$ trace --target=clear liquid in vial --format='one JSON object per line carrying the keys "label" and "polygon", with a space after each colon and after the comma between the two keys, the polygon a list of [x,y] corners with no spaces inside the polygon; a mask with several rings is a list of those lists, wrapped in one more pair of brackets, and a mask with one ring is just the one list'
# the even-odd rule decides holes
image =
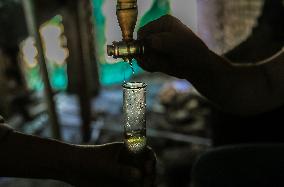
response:
{"label": "clear liquid in vial", "polygon": [[125,143],[128,150],[132,153],[138,153],[142,152],[145,148],[147,143],[146,142],[146,131],[144,128],[143,130],[139,130],[128,132],[125,133]]}

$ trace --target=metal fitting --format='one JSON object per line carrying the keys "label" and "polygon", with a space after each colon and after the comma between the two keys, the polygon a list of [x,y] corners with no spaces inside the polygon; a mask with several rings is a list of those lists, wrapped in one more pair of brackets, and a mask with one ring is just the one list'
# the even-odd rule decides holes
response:
{"label": "metal fitting", "polygon": [[137,9],[137,0],[118,0],[117,3],[117,10],[133,9]]}
{"label": "metal fitting", "polygon": [[132,40],[134,41],[127,42],[123,41],[117,42],[113,42],[113,44],[107,46],[107,53],[110,57],[111,56],[116,59],[117,58],[121,58],[125,61],[127,61],[129,62],[137,56],[143,55],[144,53],[144,46],[138,41]]}

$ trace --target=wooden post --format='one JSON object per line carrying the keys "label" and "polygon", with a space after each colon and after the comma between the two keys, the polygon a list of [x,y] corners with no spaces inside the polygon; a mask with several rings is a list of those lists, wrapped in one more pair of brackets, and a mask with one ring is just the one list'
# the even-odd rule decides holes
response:
{"label": "wooden post", "polygon": [[[91,137],[91,121],[92,121],[91,117],[92,113],[91,108],[91,93],[92,93],[90,83],[98,89],[99,85],[98,80],[98,74],[97,76],[98,69],[93,69],[94,65],[92,65],[96,63],[94,56],[95,51],[93,49],[93,37],[89,35],[93,34],[90,29],[92,21],[91,19],[92,14],[91,5],[89,0],[79,0],[77,6],[78,4],[78,29],[80,40],[81,57],[82,61],[79,66],[80,77],[79,75],[78,79],[79,85],[78,94],[80,99],[80,103],[82,122],[82,126],[81,124],[82,129],[83,141],[88,142]],[[93,76],[93,74],[95,74],[95,80]]]}
{"label": "wooden post", "polygon": [[49,81],[49,77],[45,59],[44,54],[44,52],[42,42],[40,36],[38,24],[35,15],[34,5],[34,1],[32,0],[24,0],[22,1],[29,34],[35,38],[36,45],[38,52],[39,62],[41,69],[44,86],[45,100],[47,104],[49,117],[49,120],[51,124],[52,128],[53,137],[57,139],[61,139],[60,126],[58,121],[58,117],[56,112],[55,103],[53,99],[53,92]]}

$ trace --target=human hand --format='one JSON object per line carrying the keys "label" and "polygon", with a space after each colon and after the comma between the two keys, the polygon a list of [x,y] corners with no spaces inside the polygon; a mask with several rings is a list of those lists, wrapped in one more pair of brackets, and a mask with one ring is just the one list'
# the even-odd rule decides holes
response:
{"label": "human hand", "polygon": [[[148,147],[145,152],[144,159],[143,168],[137,168],[133,166],[129,163],[121,162],[121,157],[126,155],[126,150],[123,143],[113,143],[97,146],[79,146],[79,161],[74,169],[75,175],[69,182],[77,187],[104,186],[102,187],[115,186],[135,186],[148,187],[153,186],[155,170],[155,163],[156,159],[153,151]],[[129,158],[124,158],[122,159],[126,160]]]}
{"label": "human hand", "polygon": [[197,37],[193,32],[178,19],[170,15],[166,15],[152,22],[141,28],[138,32],[138,40],[140,40],[144,43],[145,47],[145,54],[137,58],[138,62],[141,67],[147,71],[154,72],[156,71],[161,72],[180,78],[187,78],[188,71],[186,70],[194,68],[194,63],[199,63],[209,51],[207,47],[202,40]]}

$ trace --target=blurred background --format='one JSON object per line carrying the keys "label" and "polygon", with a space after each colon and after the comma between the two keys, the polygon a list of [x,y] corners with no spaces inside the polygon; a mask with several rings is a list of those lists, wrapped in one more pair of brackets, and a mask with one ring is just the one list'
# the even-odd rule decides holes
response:
{"label": "blurred background", "polygon": [[[150,74],[144,71],[134,62],[135,75],[133,76],[129,64],[106,56],[106,45],[112,42],[121,40],[121,33],[115,13],[116,0],[108,0],[0,0],[0,113],[6,119],[8,124],[22,132],[49,138],[54,138],[73,143],[99,144],[123,140],[122,101],[122,84],[124,80],[142,81],[148,84],[147,93],[147,124],[148,144],[153,147],[158,157],[158,186],[187,186],[190,182],[190,170],[195,159],[203,152],[212,146],[212,133],[210,128],[212,113],[212,107],[192,86],[189,82],[157,73]],[[166,14],[171,14],[177,17],[203,39],[212,50],[219,54],[225,54],[249,38],[256,28],[266,0],[175,0],[138,0],[139,18],[136,25],[136,31],[145,24]],[[0,178],[0,186],[38,187],[51,186],[70,186],[56,181]],[[33,32],[38,32],[40,37],[33,37]],[[33,26],[33,19],[37,20]]]}

